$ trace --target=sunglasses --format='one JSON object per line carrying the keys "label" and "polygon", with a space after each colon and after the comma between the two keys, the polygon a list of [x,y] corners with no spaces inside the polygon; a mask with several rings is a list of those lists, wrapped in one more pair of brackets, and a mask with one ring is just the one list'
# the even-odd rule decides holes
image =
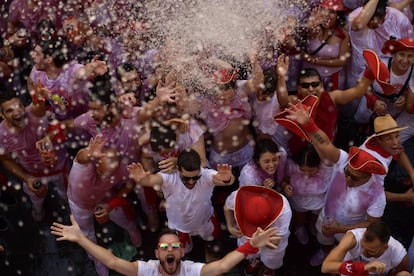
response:
{"label": "sunglasses", "polygon": [[170,243],[164,242],[162,243],[158,243],[158,248],[164,251],[167,250],[168,250],[169,247],[171,247],[171,249],[176,250],[181,248],[181,243],[179,242],[174,242]]}
{"label": "sunglasses", "polygon": [[191,180],[196,181],[198,181],[201,177],[201,175],[197,175],[199,176],[190,177],[184,176],[180,176],[180,177],[183,182],[187,182]]}
{"label": "sunglasses", "polygon": [[321,82],[317,81],[316,82],[304,83],[300,83],[301,88],[307,89],[308,88],[311,86],[314,88],[318,87],[319,86]]}
{"label": "sunglasses", "polygon": [[358,177],[350,173],[347,167],[344,168],[344,173],[346,177],[350,177],[353,182],[357,182],[362,180],[368,177],[369,176],[359,177]]}

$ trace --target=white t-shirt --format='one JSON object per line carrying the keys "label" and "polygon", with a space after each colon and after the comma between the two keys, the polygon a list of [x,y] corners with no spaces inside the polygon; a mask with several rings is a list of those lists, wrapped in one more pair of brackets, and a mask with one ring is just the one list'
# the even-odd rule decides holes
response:
{"label": "white t-shirt", "polygon": [[163,180],[162,191],[166,200],[166,212],[168,220],[168,227],[186,233],[201,231],[209,221],[213,214],[214,210],[211,201],[212,194],[215,186],[213,182],[212,176],[218,172],[215,170],[202,168],[200,172],[202,176],[197,182],[193,189],[186,188],[180,178],[180,175],[178,171],[171,174],[160,173]]}
{"label": "white t-shirt", "polygon": [[345,151],[341,150],[339,161],[333,166],[333,176],[330,187],[327,193],[324,210],[325,214],[334,217],[338,223],[348,225],[358,223],[367,219],[367,215],[374,217],[382,217],[386,203],[385,194],[383,188],[382,180],[380,175],[373,174],[367,182],[360,186],[354,187],[348,187],[346,184],[346,179],[344,173],[344,169],[348,162],[348,155]]}
{"label": "white t-shirt", "polygon": [[364,70],[366,62],[362,55],[363,49],[371,49],[377,53],[381,59],[381,57],[385,57],[390,55],[383,54],[381,50],[385,42],[392,36],[399,38],[406,37],[413,37],[413,27],[407,17],[400,11],[391,7],[386,7],[386,15],[383,23],[377,29],[370,29],[366,27],[358,31],[354,31],[351,29],[353,20],[358,16],[362,9],[362,7],[360,7],[351,12],[348,17],[350,38],[352,49],[351,65],[348,69],[348,85],[352,87],[356,82],[360,73]]}
{"label": "white t-shirt", "polygon": [[[146,262],[142,261],[138,261],[138,270],[137,275],[140,276],[158,276],[162,274],[159,272],[159,268],[160,264],[159,260],[150,260]],[[180,270],[178,274],[176,275],[181,276],[193,276],[200,275],[202,267],[206,264],[190,261],[181,261]]]}
{"label": "white t-shirt", "polygon": [[332,173],[332,167],[329,167],[321,163],[318,171],[313,177],[309,177],[302,172],[297,164],[293,161],[289,159],[287,167],[288,176],[290,177],[290,183],[293,188],[293,196],[290,198],[293,208],[297,207],[302,209],[309,210],[320,210],[324,206],[325,202],[325,196],[329,186]]}
{"label": "white t-shirt", "polygon": [[391,270],[395,267],[400,264],[404,257],[406,256],[407,252],[403,245],[392,237],[391,236],[388,243],[388,247],[384,253],[380,257],[376,258],[369,258],[365,257],[362,253],[361,241],[364,234],[367,228],[356,228],[349,231],[354,235],[357,243],[354,248],[353,248],[346,253],[344,260],[360,261],[361,262],[368,263],[377,260],[382,262],[386,264],[386,271],[385,275]]}

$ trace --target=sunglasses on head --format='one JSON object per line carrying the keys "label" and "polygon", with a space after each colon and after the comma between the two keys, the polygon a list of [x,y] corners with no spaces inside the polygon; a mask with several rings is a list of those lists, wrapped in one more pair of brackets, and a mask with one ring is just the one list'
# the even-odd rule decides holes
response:
{"label": "sunglasses on head", "polygon": [[182,248],[181,247],[181,243],[179,242],[174,242],[170,243],[164,242],[162,243],[158,243],[158,248],[162,250],[166,250],[170,247],[174,250]]}
{"label": "sunglasses on head", "polygon": [[350,177],[353,182],[357,182],[361,180],[366,178],[368,176],[360,177],[356,176],[350,173],[347,166],[346,168],[345,166],[344,171],[344,173],[346,177]]}
{"label": "sunglasses on head", "polygon": [[199,176],[190,177],[186,176],[181,176],[181,180],[184,182],[187,182],[191,180],[196,181],[198,181],[201,177],[201,175],[197,175]]}
{"label": "sunglasses on head", "polygon": [[314,82],[307,83],[303,82],[305,83],[300,83],[300,86],[305,89],[309,88],[311,86],[314,88],[318,87],[320,84],[319,80]]}

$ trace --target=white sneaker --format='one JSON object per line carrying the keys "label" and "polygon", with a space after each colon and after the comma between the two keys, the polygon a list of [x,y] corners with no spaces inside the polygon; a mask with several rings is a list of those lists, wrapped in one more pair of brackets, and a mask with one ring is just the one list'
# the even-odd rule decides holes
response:
{"label": "white sneaker", "polygon": [[309,240],[308,234],[306,228],[304,226],[300,226],[294,233],[296,238],[300,244],[304,245],[308,244]]}
{"label": "white sneaker", "polygon": [[311,257],[310,261],[310,265],[315,267],[320,266],[323,262],[327,255],[327,253],[325,253],[321,248]]}

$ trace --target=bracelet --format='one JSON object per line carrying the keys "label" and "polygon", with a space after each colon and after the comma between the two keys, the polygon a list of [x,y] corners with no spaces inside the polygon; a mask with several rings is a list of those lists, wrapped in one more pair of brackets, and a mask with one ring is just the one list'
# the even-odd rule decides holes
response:
{"label": "bracelet", "polygon": [[259,250],[259,249],[252,246],[249,240],[242,245],[240,246],[235,250],[237,251],[243,254],[244,254],[245,257],[251,254],[256,254]]}
{"label": "bracelet", "polygon": [[309,134],[311,134],[320,130],[318,126],[317,126],[312,118],[310,118],[308,122],[306,124],[302,125],[303,130],[307,132]]}
{"label": "bracelet", "polygon": [[347,261],[343,262],[342,263],[340,267],[339,266],[338,272],[344,275],[355,276],[368,276],[368,271],[365,270],[365,263],[364,263],[357,261],[354,262],[350,260]]}

